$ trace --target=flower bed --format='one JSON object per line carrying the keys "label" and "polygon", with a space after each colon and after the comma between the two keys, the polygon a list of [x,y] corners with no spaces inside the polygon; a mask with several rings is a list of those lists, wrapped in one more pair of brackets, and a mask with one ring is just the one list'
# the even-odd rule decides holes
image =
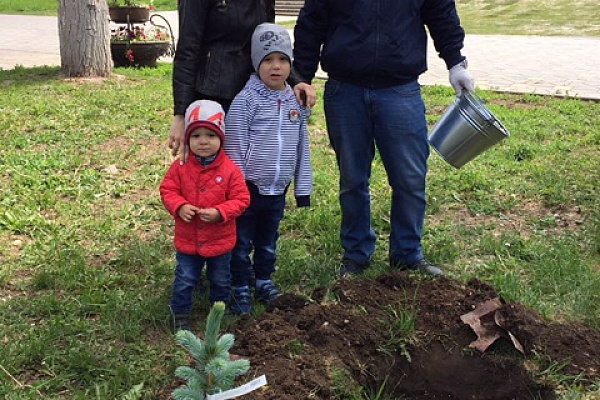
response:
{"label": "flower bed", "polygon": [[174,42],[172,36],[171,30],[159,25],[153,23],[152,18],[160,15],[155,14],[150,19],[149,26],[142,24],[122,26],[115,29],[111,32],[111,51],[112,57],[115,67],[125,67],[129,66],[138,67],[156,67],[156,62],[159,57],[171,55],[174,53]]}
{"label": "flower bed", "polygon": [[115,67],[156,67],[158,58],[163,56],[170,55],[171,43],[166,41],[160,41],[152,42],[148,41],[142,42],[128,42],[111,42],[111,52],[113,61]]}

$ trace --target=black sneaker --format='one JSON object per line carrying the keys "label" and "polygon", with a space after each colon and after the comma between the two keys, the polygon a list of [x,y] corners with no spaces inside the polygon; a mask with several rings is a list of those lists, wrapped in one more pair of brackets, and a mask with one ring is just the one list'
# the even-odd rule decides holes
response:
{"label": "black sneaker", "polygon": [[340,273],[340,277],[346,277],[360,275],[367,269],[368,269],[370,265],[369,263],[361,264],[355,261],[350,259],[344,258],[341,263]]}
{"label": "black sneaker", "polygon": [[188,314],[173,314],[172,316],[173,324],[172,328],[174,333],[176,333],[181,330],[191,330],[191,326],[190,317]]}
{"label": "black sneaker", "polygon": [[416,271],[426,275],[429,275],[435,277],[444,276],[443,272],[440,268],[426,260],[427,259],[423,259],[418,262],[414,264],[406,264],[402,262],[392,262],[392,266],[401,270],[405,270]]}

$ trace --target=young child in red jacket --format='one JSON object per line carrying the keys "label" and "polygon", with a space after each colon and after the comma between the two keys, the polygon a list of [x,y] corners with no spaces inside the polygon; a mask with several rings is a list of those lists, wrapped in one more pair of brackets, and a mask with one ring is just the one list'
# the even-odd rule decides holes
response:
{"label": "young child in red jacket", "polygon": [[217,102],[206,100],[192,102],[185,114],[185,139],[191,153],[188,162],[182,165],[179,159],[172,164],[160,187],[161,198],[166,208],[175,219],[175,243],[177,264],[173,289],[173,295],[170,306],[174,319],[175,330],[190,328],[189,318],[193,303],[193,291],[201,280],[203,268],[206,263],[209,286],[209,300],[211,304],[218,301],[229,302],[231,287],[230,263],[231,251],[236,243],[236,220],[250,205],[250,195],[242,172],[232,160],[222,150],[225,139],[224,130],[224,111]]}

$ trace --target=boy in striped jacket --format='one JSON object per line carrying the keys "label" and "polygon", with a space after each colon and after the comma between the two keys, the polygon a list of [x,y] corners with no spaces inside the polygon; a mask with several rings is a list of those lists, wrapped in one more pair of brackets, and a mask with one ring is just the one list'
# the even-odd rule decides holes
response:
{"label": "boy in striped jacket", "polygon": [[292,48],[290,37],[285,28],[271,23],[263,23],[256,28],[252,37],[251,56],[256,73],[252,75],[243,89],[234,99],[226,116],[227,138],[225,152],[240,168],[244,174],[251,196],[251,205],[237,221],[238,239],[231,258],[232,290],[231,311],[236,314],[250,314],[252,307],[251,288],[255,299],[267,303],[273,301],[280,293],[271,278],[276,269],[276,255],[279,226],[284,214],[286,192],[293,180],[294,192],[298,207],[309,207],[313,185],[313,177],[310,157],[307,118],[310,111],[299,104],[292,88],[286,83],[291,71]]}

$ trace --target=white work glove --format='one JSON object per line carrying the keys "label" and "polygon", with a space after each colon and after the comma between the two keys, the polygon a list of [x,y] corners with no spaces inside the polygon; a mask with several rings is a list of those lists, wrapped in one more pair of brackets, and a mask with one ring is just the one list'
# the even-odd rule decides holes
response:
{"label": "white work glove", "polygon": [[455,90],[457,96],[461,95],[463,89],[469,92],[474,92],[474,80],[472,76],[467,72],[467,64],[466,59],[452,67],[449,71],[449,79],[450,83]]}

